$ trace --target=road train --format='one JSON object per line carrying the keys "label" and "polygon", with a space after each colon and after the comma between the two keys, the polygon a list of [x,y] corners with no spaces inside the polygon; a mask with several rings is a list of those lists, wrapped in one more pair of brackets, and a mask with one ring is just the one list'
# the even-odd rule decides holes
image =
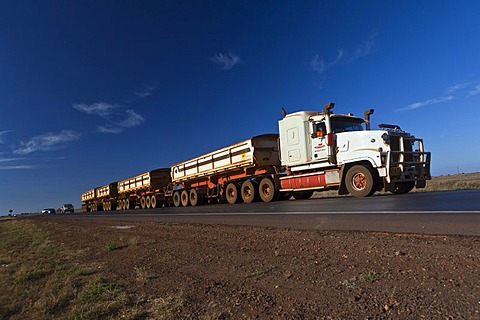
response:
{"label": "road train", "polygon": [[349,194],[356,197],[366,197],[383,190],[398,194],[406,193],[415,188],[424,188],[427,180],[431,179],[430,170],[431,153],[424,151],[424,141],[394,125],[381,124],[377,130],[370,129],[370,119],[373,109],[365,111],[363,120],[350,114],[336,114],[332,112],[334,104],[329,102],[321,111],[302,111],[288,114],[282,109],[283,117],[278,123],[279,133],[260,135],[171,166],[146,172],[133,177],[86,191],[81,196],[83,212],[158,208],[164,206],[196,206],[201,204],[252,202],[310,198],[314,191],[338,190],[338,194]]}

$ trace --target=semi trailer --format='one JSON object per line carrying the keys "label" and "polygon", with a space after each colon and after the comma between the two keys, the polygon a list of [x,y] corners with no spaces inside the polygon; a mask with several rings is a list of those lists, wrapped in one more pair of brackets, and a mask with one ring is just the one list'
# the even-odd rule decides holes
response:
{"label": "semi trailer", "polygon": [[333,114],[334,103],[329,103],[320,111],[302,111],[288,114],[283,110],[283,117],[278,123],[279,133],[260,135],[174,165],[169,168],[157,169],[135,177],[110,184],[110,191],[116,183],[118,192],[116,196],[110,193],[107,201],[98,194],[98,188],[82,193],[82,200],[87,211],[106,210],[124,210],[136,208],[153,208],[163,206],[193,206],[209,203],[250,203],[256,201],[268,202],[283,199],[309,199],[315,191],[338,190],[338,194],[349,194],[356,197],[368,197],[381,190],[389,191],[395,194],[407,193],[414,188],[424,188],[430,178],[430,152],[425,151],[423,141],[395,125],[381,124],[377,130],[371,130],[370,119],[373,109],[366,110],[362,119],[349,114]]}

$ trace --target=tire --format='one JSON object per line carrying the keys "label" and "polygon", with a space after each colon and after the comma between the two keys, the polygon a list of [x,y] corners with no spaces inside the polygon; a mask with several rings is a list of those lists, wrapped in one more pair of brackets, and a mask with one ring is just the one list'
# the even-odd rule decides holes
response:
{"label": "tire", "polygon": [[150,209],[151,207],[151,198],[148,194],[145,198],[145,207],[146,209]]}
{"label": "tire", "polygon": [[313,194],[313,191],[303,191],[299,192],[293,192],[292,195],[296,200],[301,200],[310,199]]}
{"label": "tire", "polygon": [[125,210],[130,210],[131,207],[131,203],[129,199],[127,198],[125,201]]}
{"label": "tire", "polygon": [[142,196],[140,200],[140,207],[143,209],[145,209],[146,205],[146,200],[145,196]]}
{"label": "tire", "polygon": [[181,203],[183,207],[187,207],[189,204],[189,194],[187,190],[183,190],[181,193]]}
{"label": "tire", "polygon": [[415,186],[415,182],[413,181],[408,181],[406,182],[396,183],[393,188],[393,189],[389,191],[394,194],[405,194],[411,191]]}
{"label": "tire", "polygon": [[263,178],[260,183],[259,186],[259,195],[262,201],[266,202],[270,202],[274,200],[275,200],[276,196],[278,196],[278,192],[275,191],[275,187],[273,182],[271,179],[267,178]]}
{"label": "tire", "polygon": [[226,186],[225,191],[226,201],[230,204],[234,204],[239,202],[241,198],[239,196],[239,190],[238,186],[234,183],[230,183]]}
{"label": "tire", "polygon": [[200,204],[201,203],[199,197],[199,195],[196,189],[191,189],[189,192],[189,201],[191,205],[192,206],[196,206]]}
{"label": "tire", "polygon": [[371,169],[363,165],[355,165],[348,170],[346,174],[345,181],[346,187],[348,191],[352,196],[357,197],[367,197],[373,195],[377,189],[377,177],[373,174]]}
{"label": "tire", "polygon": [[150,203],[151,203],[150,207],[153,209],[157,207],[157,200],[155,195],[151,195],[150,199]]}
{"label": "tire", "polygon": [[181,203],[181,196],[179,191],[175,191],[173,195],[173,203],[175,207],[180,207]]}
{"label": "tire", "polygon": [[241,187],[241,194],[242,200],[246,203],[251,203],[255,201],[257,197],[258,193],[258,189],[254,183],[250,181],[244,181]]}

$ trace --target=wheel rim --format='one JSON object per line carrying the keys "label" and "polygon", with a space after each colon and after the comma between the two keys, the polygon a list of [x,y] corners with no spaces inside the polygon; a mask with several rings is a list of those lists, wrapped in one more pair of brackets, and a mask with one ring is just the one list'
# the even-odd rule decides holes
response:
{"label": "wheel rim", "polygon": [[352,181],[352,185],[355,190],[360,191],[364,190],[365,189],[367,184],[367,180],[364,174],[362,173],[357,173],[353,176]]}
{"label": "wheel rim", "polygon": [[140,204],[142,209],[145,209],[146,205],[146,200],[144,196],[142,196],[140,200]]}

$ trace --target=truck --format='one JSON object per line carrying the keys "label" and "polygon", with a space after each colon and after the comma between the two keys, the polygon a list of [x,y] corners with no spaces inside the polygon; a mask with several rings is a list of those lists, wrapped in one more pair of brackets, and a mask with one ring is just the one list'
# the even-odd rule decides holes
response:
{"label": "truck", "polygon": [[[349,114],[333,114],[334,103],[329,103],[320,111],[301,111],[288,114],[282,109],[283,118],[278,121],[278,133],[260,135],[174,165],[169,168],[157,169],[116,183],[119,193],[109,201],[117,204],[117,209],[152,208],[163,206],[195,206],[208,203],[250,203],[256,201],[268,202],[278,200],[310,198],[314,191],[335,190],[341,195],[349,194],[355,197],[368,197],[381,190],[397,194],[407,193],[414,188],[425,188],[427,180],[431,179],[430,170],[431,153],[424,150],[424,141],[403,130],[398,125],[380,124],[377,130],[372,130],[370,118],[374,109],[365,110],[363,119]],[[91,207],[98,200],[94,189],[82,194],[82,202]]]}
{"label": "truck", "polygon": [[60,207],[60,212],[63,213],[74,213],[74,206],[71,204],[63,204],[61,208]]}

